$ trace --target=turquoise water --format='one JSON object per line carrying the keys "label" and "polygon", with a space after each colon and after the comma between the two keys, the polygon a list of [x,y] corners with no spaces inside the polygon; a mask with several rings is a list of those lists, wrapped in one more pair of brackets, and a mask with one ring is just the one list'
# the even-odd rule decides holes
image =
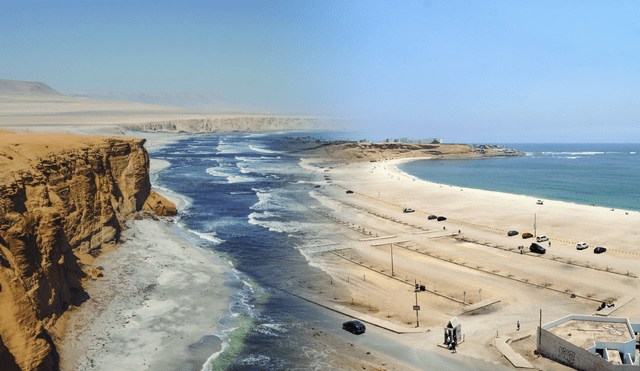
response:
{"label": "turquoise water", "polygon": [[525,152],[527,156],[519,157],[471,159],[465,160],[420,160],[401,164],[397,168],[406,173],[425,180],[458,186],[531,196],[542,199],[550,199],[583,204],[640,211],[640,144],[503,144],[509,147]]}

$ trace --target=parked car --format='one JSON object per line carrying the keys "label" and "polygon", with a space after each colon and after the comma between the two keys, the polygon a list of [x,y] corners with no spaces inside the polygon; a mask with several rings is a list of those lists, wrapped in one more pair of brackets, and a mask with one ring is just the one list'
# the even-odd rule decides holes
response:
{"label": "parked car", "polygon": [[437,219],[437,221],[443,221],[447,219],[446,217],[442,216],[438,216]]}
{"label": "parked car", "polygon": [[526,232],[522,234],[522,238],[525,239],[534,237],[533,236],[533,234],[529,233],[530,232]]}
{"label": "parked car", "polygon": [[508,230],[508,236],[514,236],[519,234],[519,232],[514,230],[510,230],[509,232]]}
{"label": "parked car", "polygon": [[319,185],[317,185],[313,188],[321,188],[321,186]]}
{"label": "parked car", "polygon": [[363,324],[359,321],[355,320],[351,320],[343,323],[343,329],[348,331],[354,334],[360,334],[364,333],[366,329],[364,324]]}
{"label": "parked car", "polygon": [[606,248],[604,247],[597,247],[594,249],[594,253],[596,254],[600,254],[606,251]]}
{"label": "parked car", "polygon": [[437,216],[435,215],[429,215],[428,218],[430,220],[437,219]]}
{"label": "parked car", "polygon": [[581,242],[577,244],[577,249],[579,250],[583,250],[589,247],[589,245],[588,244],[584,242]]}
{"label": "parked car", "polygon": [[536,243],[532,243],[529,248],[530,251],[535,253],[544,254],[546,253],[546,251],[543,247]]}
{"label": "parked car", "polygon": [[415,210],[411,208],[404,208],[403,211],[405,213],[410,213],[415,212]]}
{"label": "parked car", "polygon": [[355,193],[351,190],[347,190],[346,193],[348,194],[352,194]]}
{"label": "parked car", "polygon": [[543,205],[543,201],[541,200],[537,200],[536,204],[541,205]]}
{"label": "parked car", "polygon": [[536,239],[537,242],[542,242],[547,241],[550,239],[547,236],[543,235],[539,236]]}

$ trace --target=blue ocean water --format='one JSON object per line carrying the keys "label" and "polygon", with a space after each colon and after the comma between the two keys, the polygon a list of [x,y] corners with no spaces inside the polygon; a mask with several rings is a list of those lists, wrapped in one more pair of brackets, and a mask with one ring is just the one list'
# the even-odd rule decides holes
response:
{"label": "blue ocean water", "polygon": [[550,199],[583,204],[640,211],[640,144],[504,144],[505,146],[525,152],[527,156],[519,157],[470,159],[452,160],[418,160],[399,165],[398,170],[425,180],[458,186],[532,196],[541,199]]}
{"label": "blue ocean water", "polygon": [[235,269],[227,284],[237,291],[231,299],[229,315],[219,320],[225,331],[214,335],[223,339],[225,351],[212,356],[202,369],[225,369],[242,370],[265,369],[294,369],[302,364],[310,365],[316,360],[302,352],[304,335],[311,318],[321,318],[315,307],[294,298],[282,290],[297,283],[300,272],[312,269],[296,247],[306,243],[315,228],[308,209],[294,200],[309,190],[309,185],[297,183],[305,176],[298,165],[299,157],[275,149],[283,138],[278,135],[242,134],[225,136],[207,135],[195,136],[169,145],[150,153],[152,158],[168,160],[172,165],[159,173],[153,183],[177,193],[187,201],[176,220],[188,238],[201,247],[213,249],[233,262]]}

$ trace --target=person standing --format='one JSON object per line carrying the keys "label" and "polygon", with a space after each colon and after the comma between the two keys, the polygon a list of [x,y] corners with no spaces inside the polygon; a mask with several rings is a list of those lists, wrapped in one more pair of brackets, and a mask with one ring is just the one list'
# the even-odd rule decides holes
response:
{"label": "person standing", "polygon": [[520,323],[518,319],[517,324],[517,331],[521,330],[520,329]]}

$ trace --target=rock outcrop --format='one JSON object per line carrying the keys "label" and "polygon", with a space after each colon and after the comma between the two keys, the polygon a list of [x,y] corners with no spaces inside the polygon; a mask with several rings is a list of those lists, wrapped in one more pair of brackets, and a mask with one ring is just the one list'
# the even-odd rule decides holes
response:
{"label": "rock outcrop", "polygon": [[96,273],[94,268],[85,267],[106,247],[112,247],[118,242],[124,220],[138,214],[146,203],[168,215],[176,208],[168,201],[155,196],[147,203],[151,190],[148,172],[149,162],[143,139],[76,136],[72,135],[22,134],[0,133],[0,365],[2,370],[58,370],[58,357],[53,339],[57,322],[71,307],[79,305],[89,298],[81,285],[88,273]]}
{"label": "rock outcrop", "polygon": [[281,131],[294,130],[317,129],[322,126],[318,119],[301,117],[238,115],[237,114],[228,116],[220,115],[214,118],[193,119],[162,121],[126,125],[130,130],[153,132],[187,132],[192,133],[215,132],[258,131]]}

